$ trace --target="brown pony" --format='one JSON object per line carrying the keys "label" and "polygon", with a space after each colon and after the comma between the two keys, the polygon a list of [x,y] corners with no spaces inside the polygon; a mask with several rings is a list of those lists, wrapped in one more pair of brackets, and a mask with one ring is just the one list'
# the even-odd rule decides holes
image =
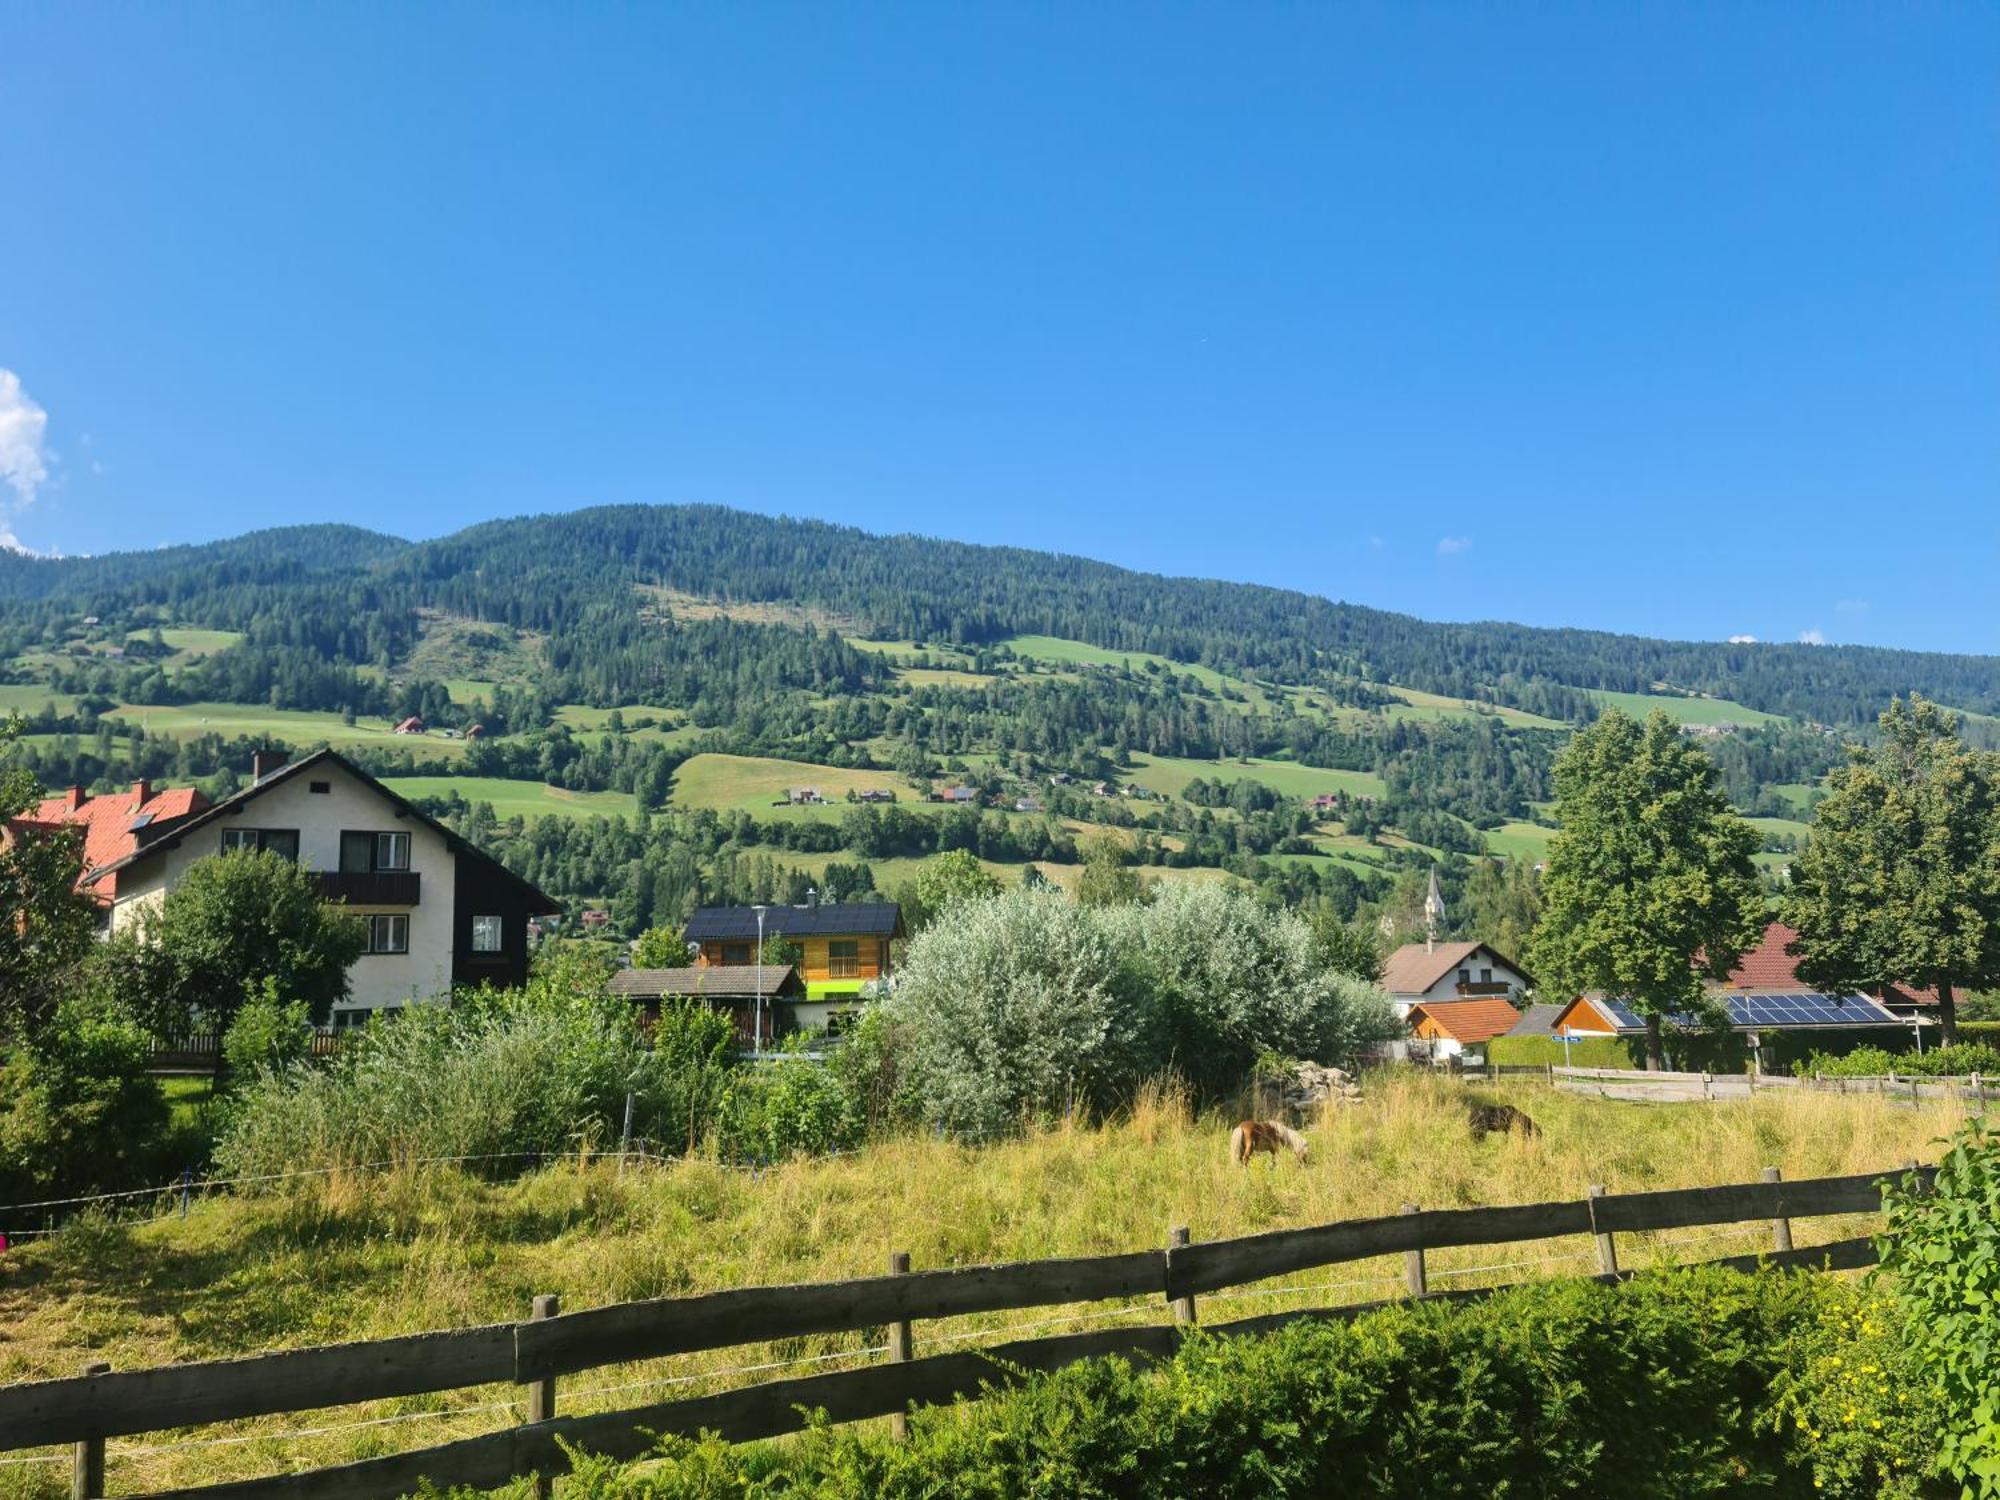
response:
{"label": "brown pony", "polygon": [[1475,1143],[1483,1141],[1488,1133],[1507,1134],[1517,1130],[1527,1137],[1537,1137],[1541,1133],[1533,1120],[1523,1112],[1511,1105],[1474,1103],[1469,1105],[1471,1135]]}
{"label": "brown pony", "polygon": [[1278,1122],[1268,1121],[1244,1121],[1235,1128],[1230,1137],[1231,1158],[1234,1162],[1247,1166],[1253,1155],[1259,1152],[1269,1152],[1274,1159],[1281,1148],[1290,1150],[1301,1163],[1307,1159],[1309,1143],[1303,1135]]}

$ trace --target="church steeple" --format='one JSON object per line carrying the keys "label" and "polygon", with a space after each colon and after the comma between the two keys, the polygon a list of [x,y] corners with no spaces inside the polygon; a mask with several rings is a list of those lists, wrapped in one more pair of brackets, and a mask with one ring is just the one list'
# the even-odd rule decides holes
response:
{"label": "church steeple", "polygon": [[1444,923],[1446,914],[1435,865],[1430,872],[1427,892],[1423,908],[1427,934],[1426,952],[1434,951],[1440,928]]}

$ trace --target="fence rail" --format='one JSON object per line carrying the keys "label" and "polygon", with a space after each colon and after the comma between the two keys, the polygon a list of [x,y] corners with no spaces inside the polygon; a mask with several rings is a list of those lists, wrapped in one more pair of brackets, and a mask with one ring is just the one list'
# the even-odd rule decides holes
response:
{"label": "fence rail", "polygon": [[[530,1472],[550,1473],[562,1460],[559,1441],[619,1458],[643,1454],[661,1433],[713,1430],[740,1442],[801,1427],[799,1408],[824,1409],[834,1421],[849,1421],[977,1394],[984,1387],[1101,1354],[1169,1355],[1194,1319],[1199,1295],[1312,1268],[1405,1254],[1411,1295],[1446,1301],[1490,1294],[1491,1289],[1427,1292],[1421,1255],[1428,1250],[1593,1235],[1603,1280],[1618,1280],[1617,1235],[1704,1225],[1770,1222],[1773,1250],[1713,1263],[1752,1268],[1762,1263],[1848,1270],[1873,1263],[1873,1242],[1855,1238],[1794,1250],[1792,1219],[1879,1212],[1884,1173],[1785,1182],[1770,1168],[1761,1183],[1613,1195],[1490,1208],[1420,1211],[1200,1243],[1178,1230],[1163,1250],[907,1273],[905,1256],[892,1274],[816,1284],[754,1287],[554,1314],[552,1298],[519,1322],[121,1372],[94,1365],[83,1376],[0,1387],[0,1451],[73,1443],[75,1500],[102,1496],[105,1438],[486,1385],[528,1385],[530,1420],[512,1428],[380,1458],[175,1492],[215,1500],[390,1500],[427,1478],[441,1486],[493,1487]],[[891,1328],[890,1362],[603,1413],[555,1416],[556,1377],[608,1365],[814,1334],[882,1329]],[[909,1358],[912,1321],[1133,1297],[1156,1297],[1165,1322],[1010,1342],[987,1348]],[[1371,1304],[1270,1314],[1211,1327],[1220,1334],[1261,1332],[1303,1317],[1351,1317]],[[1924,1185],[1933,1170],[1904,1164]]]}
{"label": "fence rail", "polygon": [[[215,1030],[154,1038],[149,1055],[149,1067],[213,1069],[220,1060],[223,1035]],[[343,1035],[333,1027],[315,1027],[309,1039],[310,1056],[327,1057],[337,1054]]]}
{"label": "fence rail", "polygon": [[1748,1073],[1653,1072],[1635,1069],[1567,1067],[1558,1065],[1534,1069],[1560,1089],[1618,1099],[1665,1102],[1748,1098],[1759,1092],[1787,1090],[1847,1094],[1874,1094],[1901,1101],[1955,1099],[1983,1109],[1991,1102],[2000,1101],[2000,1081],[1975,1074],[1956,1076],[1920,1076],[1896,1074],[1855,1078]]}

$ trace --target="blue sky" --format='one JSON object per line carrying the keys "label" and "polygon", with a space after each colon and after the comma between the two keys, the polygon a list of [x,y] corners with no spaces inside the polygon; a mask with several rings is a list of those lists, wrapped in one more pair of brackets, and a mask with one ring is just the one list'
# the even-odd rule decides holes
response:
{"label": "blue sky", "polygon": [[0,372],[0,527],[33,549],[100,552],[323,518],[430,536],[488,517],[611,502],[707,502],[1088,554],[1148,569],[1271,582],[1439,618],[1506,618],[1712,639],[1738,633],[2000,651],[1990,593],[2000,554],[2000,10],[1988,5],[272,6],[181,4],[0,9]]}

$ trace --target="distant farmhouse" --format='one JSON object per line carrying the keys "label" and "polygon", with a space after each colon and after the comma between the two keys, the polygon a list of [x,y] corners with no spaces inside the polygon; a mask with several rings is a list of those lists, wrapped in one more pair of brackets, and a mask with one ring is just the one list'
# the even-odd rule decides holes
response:
{"label": "distant farmhouse", "polygon": [[[762,940],[783,939],[796,943],[803,954],[797,969],[806,994],[781,1011],[777,1024],[782,1029],[839,1029],[856,1003],[882,993],[892,978],[891,942],[906,935],[899,906],[892,902],[820,903],[813,899],[803,906],[774,905],[762,909]],[[689,919],[684,936],[697,953],[696,968],[737,970],[757,967],[759,911],[750,906],[700,908]]]}
{"label": "distant farmhouse", "polygon": [[444,997],[457,985],[519,986],[527,979],[529,919],[561,910],[555,901],[335,752],[324,749],[292,764],[275,752],[256,756],[251,785],[212,805],[190,792],[155,793],[142,781],[128,793],[90,799],[75,788],[37,809],[35,821],[52,808],[86,829],[85,865],[78,885],[106,908],[108,932],[127,932],[203,859],[240,850],[266,850],[312,870],[327,900],[347,905],[365,920],[368,946],[349,973],[350,996],[334,1009],[334,1025],[356,1024],[372,1013]]}
{"label": "distant farmhouse", "polygon": [[1394,951],[1384,963],[1382,983],[1394,1002],[1399,1015],[1407,1019],[1417,1003],[1472,998],[1497,998],[1515,1008],[1533,985],[1532,977],[1504,954],[1482,942],[1410,943]]}

